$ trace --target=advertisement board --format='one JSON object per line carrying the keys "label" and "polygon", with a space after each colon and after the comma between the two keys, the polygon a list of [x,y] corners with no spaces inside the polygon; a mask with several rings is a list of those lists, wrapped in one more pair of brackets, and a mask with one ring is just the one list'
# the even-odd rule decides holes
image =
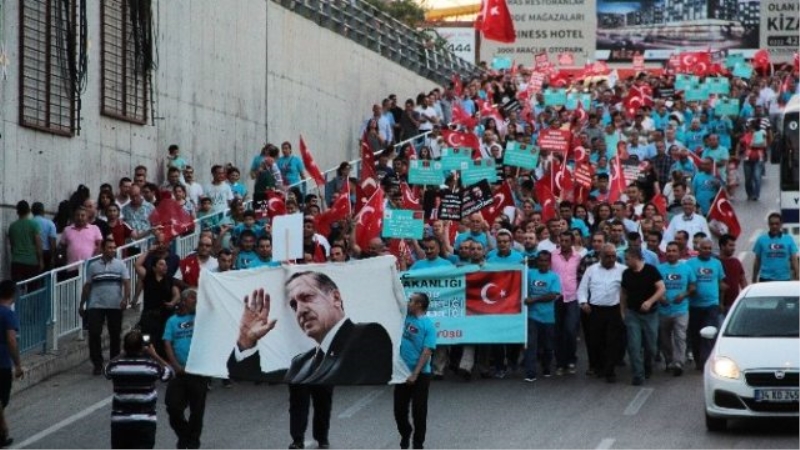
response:
{"label": "advertisement board", "polygon": [[573,65],[583,66],[587,59],[593,58],[595,47],[595,0],[506,0],[513,20],[516,33],[516,42],[508,44],[485,40],[481,41],[480,58],[484,61],[491,61],[494,56],[509,56],[519,64],[531,67],[534,55],[546,52],[554,66],[558,61],[558,55],[562,53],[571,53],[574,57]]}
{"label": "advertisement board", "polygon": [[433,29],[444,39],[448,42],[447,48],[457,56],[472,64],[476,64],[476,35],[477,31],[472,27],[437,27]]}
{"label": "advertisement board", "polygon": [[[596,48],[598,57],[610,61],[631,61],[637,53],[643,55],[646,60],[667,60],[670,54],[686,50],[702,50],[710,48],[717,50],[755,50],[759,48],[759,39],[766,40],[765,36],[760,35],[760,28],[764,26],[761,19],[763,7],[760,1],[750,0],[642,0],[638,1],[606,0],[597,0]],[[762,3],[797,3],[797,0],[770,0]],[[796,9],[794,15],[795,26],[794,31],[795,43],[797,38]]]}
{"label": "advertisement board", "polygon": [[791,62],[794,54],[800,46],[800,17],[800,0],[761,0],[761,11],[760,48],[764,48],[770,51],[771,61],[774,63]]}

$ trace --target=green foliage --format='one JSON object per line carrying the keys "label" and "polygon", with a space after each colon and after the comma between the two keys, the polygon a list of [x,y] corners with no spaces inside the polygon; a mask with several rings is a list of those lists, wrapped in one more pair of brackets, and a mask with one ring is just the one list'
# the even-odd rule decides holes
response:
{"label": "green foliage", "polygon": [[415,29],[419,27],[424,21],[425,8],[413,0],[363,0],[401,22]]}

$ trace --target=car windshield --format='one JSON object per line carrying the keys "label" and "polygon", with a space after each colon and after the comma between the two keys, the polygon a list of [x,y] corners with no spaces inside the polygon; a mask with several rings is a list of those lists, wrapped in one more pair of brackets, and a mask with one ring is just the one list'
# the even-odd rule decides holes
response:
{"label": "car windshield", "polygon": [[798,337],[800,329],[800,310],[799,305],[800,297],[744,297],[739,300],[735,306],[731,319],[728,323],[724,333],[725,336],[734,337]]}

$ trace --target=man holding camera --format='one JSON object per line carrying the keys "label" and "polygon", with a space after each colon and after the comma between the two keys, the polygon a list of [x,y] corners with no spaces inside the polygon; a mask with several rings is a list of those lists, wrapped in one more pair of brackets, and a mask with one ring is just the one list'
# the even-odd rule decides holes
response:
{"label": "man holding camera", "polygon": [[167,382],[174,375],[166,362],[161,359],[149,343],[149,336],[144,335],[138,330],[133,330],[125,335],[123,344],[124,354],[108,363],[105,369],[105,377],[113,381],[114,389],[111,422],[111,448],[154,448],[157,423],[156,413],[157,397],[156,380]]}

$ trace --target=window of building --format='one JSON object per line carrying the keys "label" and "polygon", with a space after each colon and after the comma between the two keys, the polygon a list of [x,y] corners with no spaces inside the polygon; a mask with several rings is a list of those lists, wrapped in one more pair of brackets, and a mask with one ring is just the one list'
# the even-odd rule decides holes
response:
{"label": "window of building", "polygon": [[147,117],[148,76],[149,72],[148,66],[142,57],[142,48],[149,41],[142,36],[150,31],[146,25],[142,26],[137,3],[129,0],[101,0],[101,111],[104,115],[140,124],[146,123]]}
{"label": "window of building", "polygon": [[77,118],[76,104],[78,100],[85,67],[84,49],[85,21],[78,22],[79,11],[85,11],[85,5],[78,6],[79,0],[20,0],[20,125],[64,136],[71,136],[75,134]]}

